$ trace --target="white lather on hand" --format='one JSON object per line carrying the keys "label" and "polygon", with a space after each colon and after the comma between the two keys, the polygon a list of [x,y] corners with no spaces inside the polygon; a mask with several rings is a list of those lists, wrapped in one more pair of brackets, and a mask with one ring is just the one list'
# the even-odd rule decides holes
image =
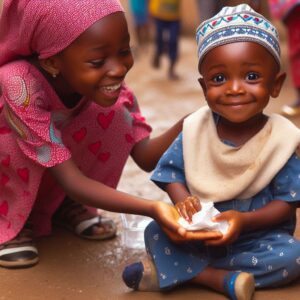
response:
{"label": "white lather on hand", "polygon": [[192,218],[192,222],[190,223],[183,218],[181,217],[179,218],[178,223],[186,229],[191,231],[202,230],[208,230],[220,231],[223,235],[227,232],[229,225],[227,221],[216,222],[212,221],[213,217],[220,213],[213,205],[213,202],[201,202],[201,210],[193,215]]}

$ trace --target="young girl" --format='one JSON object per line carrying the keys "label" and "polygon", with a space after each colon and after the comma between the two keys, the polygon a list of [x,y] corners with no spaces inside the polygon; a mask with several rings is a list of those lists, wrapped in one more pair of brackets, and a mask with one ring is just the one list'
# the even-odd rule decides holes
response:
{"label": "young girl", "polygon": [[277,32],[271,23],[245,4],[234,7],[225,7],[214,17],[201,24],[197,31],[200,82],[208,104],[189,116],[184,122],[183,131],[160,160],[152,179],[167,192],[182,216],[191,222],[191,215],[200,209],[201,203],[212,201],[220,213],[212,221],[227,221],[229,225],[227,232],[219,239],[211,241],[173,244],[154,221],[145,230],[145,241],[148,252],[151,258],[128,266],[123,273],[123,279],[128,286],[137,290],[147,290],[168,289],[188,282],[208,287],[225,294],[232,299],[251,299],[254,288],[275,287],[289,283],[300,275],[300,242],[293,238],[296,217],[295,212],[300,196],[299,176],[300,172],[300,161],[296,151],[300,141],[300,130],[286,119],[276,114],[267,117],[263,112],[271,97],[278,97],[286,75],[280,71],[280,52]]}
{"label": "young girl", "polygon": [[[175,234],[193,237],[176,223],[177,213],[172,207],[158,201],[147,201],[115,190],[125,163],[130,154],[143,170],[151,170],[164,150],[177,134],[181,126],[180,122],[164,134],[154,139],[149,139],[150,129],[140,112],[134,95],[124,82],[125,77],[133,64],[130,48],[130,38],[122,7],[117,0],[50,0],[5,0],[0,23],[0,79],[1,87],[0,112],[0,267],[26,267],[38,262],[38,253],[27,225],[30,221],[37,236],[48,234],[51,228],[51,215],[62,205],[55,217],[57,221],[62,222],[81,237],[93,239],[102,239],[114,236],[116,231],[115,226],[111,221],[97,216],[93,210],[85,209],[83,205],[119,212],[139,214],[152,217]],[[70,198],[65,199],[66,193]]]}

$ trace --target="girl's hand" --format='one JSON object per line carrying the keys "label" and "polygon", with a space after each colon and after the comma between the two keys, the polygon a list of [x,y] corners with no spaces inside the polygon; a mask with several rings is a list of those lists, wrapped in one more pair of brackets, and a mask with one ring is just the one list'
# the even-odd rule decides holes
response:
{"label": "girl's hand", "polygon": [[196,212],[200,211],[201,207],[200,201],[197,197],[193,196],[188,196],[185,200],[176,203],[175,206],[178,212],[186,221],[190,222],[192,221],[192,217]]}
{"label": "girl's hand", "polygon": [[170,205],[164,202],[156,201],[154,204],[154,217],[161,226],[164,231],[173,242],[184,242],[196,240],[201,240],[220,239],[222,236],[222,234],[218,232],[193,231],[188,231],[179,225],[178,221],[179,217],[179,213],[178,212],[173,205]]}
{"label": "girl's hand", "polygon": [[224,245],[231,244],[237,239],[243,230],[244,228],[244,222],[243,213],[234,210],[231,210],[221,213],[214,217],[213,221],[219,222],[222,221],[226,221],[229,223],[229,227],[227,232],[221,239],[210,241],[208,241],[204,244],[211,246],[220,246]]}

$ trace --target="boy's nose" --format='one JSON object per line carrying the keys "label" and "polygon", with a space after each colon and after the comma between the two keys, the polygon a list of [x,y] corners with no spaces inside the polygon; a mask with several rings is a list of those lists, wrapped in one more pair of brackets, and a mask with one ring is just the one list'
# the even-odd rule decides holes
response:
{"label": "boy's nose", "polygon": [[232,80],[227,83],[229,83],[228,88],[226,92],[227,94],[231,94],[236,95],[243,94],[245,91],[244,86],[240,80]]}

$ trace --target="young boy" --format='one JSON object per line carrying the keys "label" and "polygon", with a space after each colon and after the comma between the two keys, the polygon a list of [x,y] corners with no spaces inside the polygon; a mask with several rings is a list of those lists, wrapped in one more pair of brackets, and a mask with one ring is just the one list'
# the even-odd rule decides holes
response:
{"label": "young boy", "polygon": [[225,7],[217,15],[201,24],[197,30],[200,82],[208,105],[199,109],[185,120],[182,132],[160,160],[152,177],[153,181],[166,191],[182,216],[190,222],[193,213],[201,209],[201,203],[212,202],[221,213],[214,218],[214,222],[227,221],[229,225],[227,232],[218,240],[202,242],[198,241],[179,244],[172,243],[156,223],[150,223],[145,232],[145,242],[150,259],[127,266],[123,274],[123,279],[128,286],[137,290],[149,290],[168,289],[188,282],[211,288],[226,295],[231,299],[251,299],[255,287],[277,287],[290,282],[300,275],[300,242],[293,238],[296,217],[295,212],[300,196],[299,176],[300,172],[300,161],[296,152],[300,139],[300,130],[286,119],[276,114],[267,117],[263,112],[271,97],[278,97],[286,74],[280,71],[280,49],[277,31],[271,23],[244,3],[235,7]]}

